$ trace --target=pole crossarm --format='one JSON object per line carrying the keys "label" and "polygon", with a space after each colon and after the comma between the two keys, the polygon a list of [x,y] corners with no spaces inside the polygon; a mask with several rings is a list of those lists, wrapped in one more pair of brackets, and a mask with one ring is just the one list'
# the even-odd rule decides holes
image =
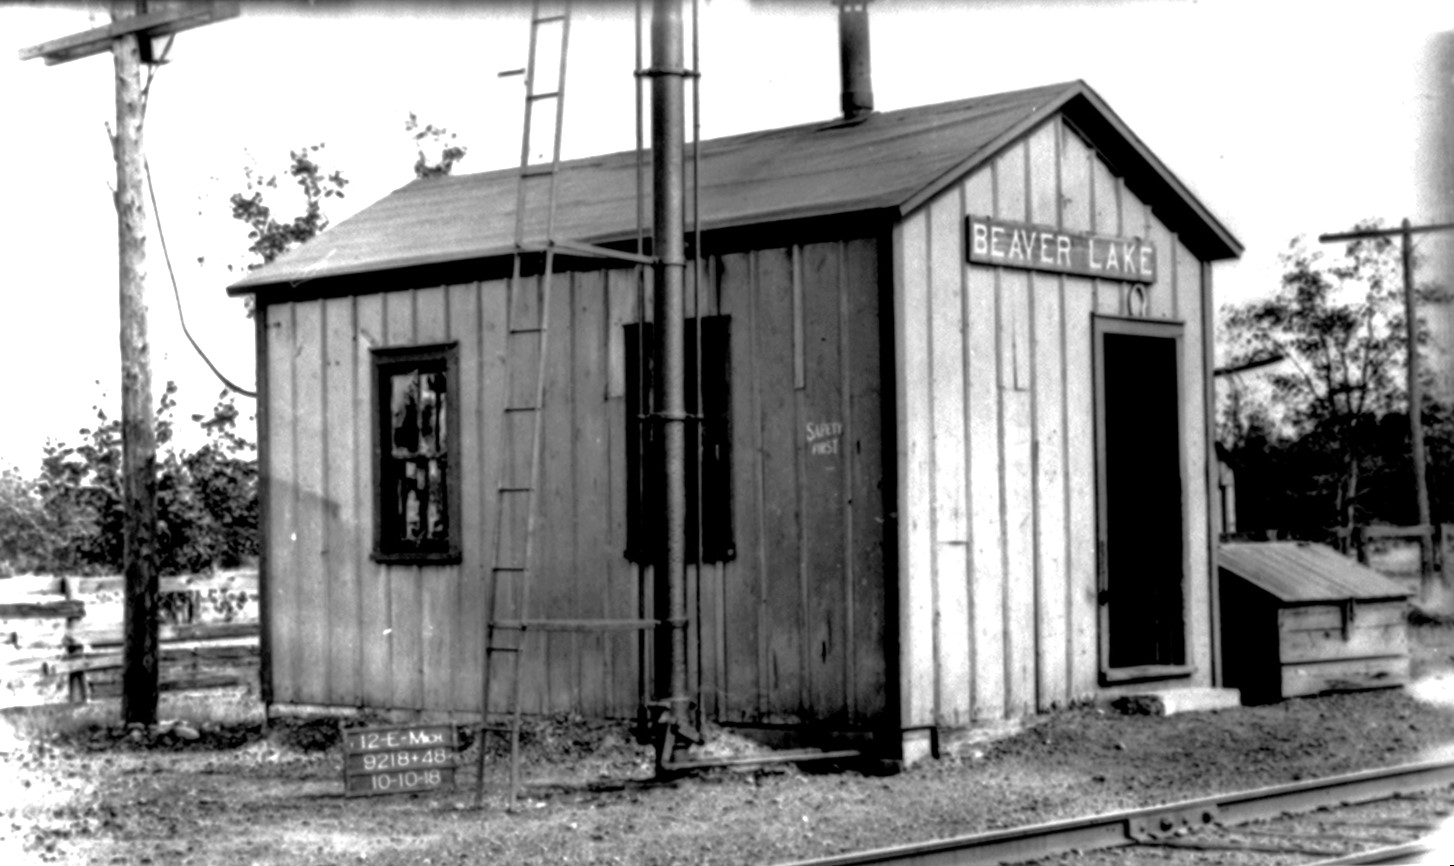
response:
{"label": "pole crossarm", "polygon": [[1320,234],[1318,240],[1324,243],[1361,239],[1401,236],[1406,232],[1412,234],[1440,231],[1454,230],[1454,223],[1439,223],[1419,226],[1397,227],[1382,229],[1368,229],[1345,232]]}
{"label": "pole crossarm", "polygon": [[200,4],[186,4],[115,20],[108,25],[19,50],[19,60],[44,58],[46,65],[55,65],[109,51],[115,39],[134,33],[146,39],[169,35],[239,16],[238,2],[213,2]]}

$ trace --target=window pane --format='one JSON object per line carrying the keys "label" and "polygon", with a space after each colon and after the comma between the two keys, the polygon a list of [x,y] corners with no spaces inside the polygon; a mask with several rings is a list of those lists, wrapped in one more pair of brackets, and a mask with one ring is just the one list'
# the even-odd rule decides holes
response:
{"label": "window pane", "polygon": [[429,455],[437,453],[438,442],[436,437],[437,423],[438,397],[434,389],[435,376],[427,374],[418,377],[419,389],[419,435],[418,454]]}
{"label": "window pane", "polygon": [[448,538],[448,526],[445,493],[444,475],[440,460],[428,460],[428,476],[432,481],[428,488],[428,513],[426,529],[427,535],[431,540],[444,540]]}
{"label": "window pane", "polygon": [[419,497],[418,495],[419,483],[417,467],[411,460],[402,463],[404,470],[401,480],[399,501],[403,510],[403,538],[410,540],[418,540],[420,533]]}
{"label": "window pane", "polygon": [[404,457],[417,452],[419,439],[419,373],[415,370],[390,376],[391,390],[392,450],[394,457]]}
{"label": "window pane", "polygon": [[452,536],[450,472],[448,425],[449,421],[448,388],[452,357],[448,350],[405,350],[411,357],[388,358],[393,350],[382,350],[376,357],[380,404],[378,425],[383,446],[379,454],[379,535],[376,541],[378,553],[413,555],[457,554],[457,540]]}
{"label": "window pane", "polygon": [[447,425],[446,375],[439,371],[427,377],[430,398],[433,453],[441,455],[447,453],[447,441],[446,437]]}

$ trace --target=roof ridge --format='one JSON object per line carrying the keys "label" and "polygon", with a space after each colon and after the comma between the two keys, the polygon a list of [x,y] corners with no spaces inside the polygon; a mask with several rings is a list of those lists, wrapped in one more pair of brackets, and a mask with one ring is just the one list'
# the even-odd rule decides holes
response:
{"label": "roof ridge", "polygon": [[[841,117],[821,119],[768,128],[742,131],[700,140],[703,146],[713,146],[735,141],[747,142],[790,134],[796,131],[812,132],[854,128],[869,122],[886,120],[970,104],[1004,100],[1008,102],[1033,92],[1057,92],[1077,87],[1088,87],[1082,80],[1074,79],[1056,83],[898,108],[885,111],[875,111],[847,125],[840,125]],[[398,191],[426,183],[488,179],[517,176],[520,170],[518,165],[440,177],[417,178],[400,187]],[[635,158],[637,151],[633,149],[610,151],[562,160],[559,165],[562,170],[615,159],[626,160]]]}

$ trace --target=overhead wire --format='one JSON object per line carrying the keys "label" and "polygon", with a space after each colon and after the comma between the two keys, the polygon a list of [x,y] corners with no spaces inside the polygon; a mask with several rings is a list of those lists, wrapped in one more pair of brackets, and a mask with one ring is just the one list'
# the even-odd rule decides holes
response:
{"label": "overhead wire", "polygon": [[140,98],[141,109],[140,114],[144,123],[149,94],[156,72],[157,67],[166,63],[175,38],[175,34],[169,34],[161,53],[153,62],[147,64],[148,70],[147,79],[143,87]]}
{"label": "overhead wire", "polygon": [[180,293],[168,249],[153,186],[149,162],[143,157],[144,170],[146,174],[148,191],[154,217],[157,225],[158,235],[174,296],[179,320],[184,334],[190,344],[212,373],[230,390],[243,396],[254,398],[258,396],[256,391],[247,389],[238,385],[221,372],[198,343],[191,333],[185,318]]}
{"label": "overhead wire", "polygon": [[[171,284],[180,325],[187,340],[212,373],[230,390],[242,396],[256,398],[257,392],[238,385],[221,372],[192,335],[186,321],[179,289],[171,259],[153,183],[149,161],[143,155],[143,165],[146,178],[148,195],[157,229],[158,237]],[[156,62],[149,65],[147,79],[143,87],[140,100],[141,106],[140,114],[144,125],[149,95],[156,73],[157,66],[164,62],[172,47],[174,35],[170,35]]]}

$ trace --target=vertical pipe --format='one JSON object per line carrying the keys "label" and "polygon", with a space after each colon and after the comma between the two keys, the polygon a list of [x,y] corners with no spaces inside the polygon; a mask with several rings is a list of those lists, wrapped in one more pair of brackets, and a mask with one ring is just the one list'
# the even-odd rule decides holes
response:
{"label": "vertical pipe", "polygon": [[[260,697],[264,707],[264,721],[268,720],[274,700],[272,671],[274,662],[272,618],[274,611],[269,596],[272,586],[272,552],[275,541],[270,531],[272,474],[270,435],[269,333],[267,328],[268,308],[262,294],[254,294],[253,312],[256,356],[256,436],[258,513],[257,518],[259,549],[258,560],[259,679]],[[362,676],[362,664],[358,668]]]}
{"label": "vertical pipe", "polygon": [[[684,294],[684,175],[683,26],[680,0],[654,0],[652,35],[652,62],[653,235],[657,276],[653,304],[658,338],[655,388],[658,419],[663,426],[663,445],[660,458],[665,489],[663,522],[665,536],[658,574],[665,579],[668,599],[670,682],[666,696],[674,726],[688,727],[685,567],[685,461],[683,333]],[[672,756],[664,753],[658,760],[670,761]]]}
{"label": "vertical pipe", "polygon": [[874,112],[874,100],[871,83],[870,49],[867,0],[838,0],[839,11],[841,108],[844,119],[852,120]]}
{"label": "vertical pipe", "polygon": [[1407,371],[1408,409],[1419,523],[1424,532],[1420,537],[1421,565],[1421,589],[1424,600],[1428,601],[1432,586],[1431,528],[1430,509],[1426,483],[1425,458],[1422,423],[1422,397],[1419,371],[1418,326],[1413,270],[1410,220],[1406,217],[1402,222],[1402,258],[1407,346]]}
{"label": "vertical pipe", "polygon": [[[703,476],[706,418],[702,371],[703,342],[702,323],[706,315],[701,285],[703,261],[700,216],[700,69],[699,36],[700,0],[692,0],[691,52],[692,110],[692,182],[691,186],[692,236],[691,252],[692,260],[691,289],[694,301],[695,350],[694,367],[697,423],[695,429],[696,468],[695,489],[696,493],[695,514],[697,605],[691,614],[699,625],[695,650],[697,675],[693,691],[697,699],[693,723],[700,730],[705,702],[701,694],[702,672],[702,613],[701,596],[702,574],[706,564],[704,537],[704,480]],[[720,689],[720,680],[713,678]]]}
{"label": "vertical pipe", "polygon": [[[638,263],[633,270],[636,291],[633,317],[637,325],[636,336],[636,404],[627,404],[628,422],[637,433],[636,446],[639,471],[637,495],[643,493],[646,479],[651,477],[647,461],[649,455],[644,445],[648,440],[643,429],[643,409],[648,402],[645,398],[646,370],[645,334],[647,321],[645,307],[646,288],[644,266]],[[635,64],[634,70],[636,171],[636,254],[645,255],[645,187],[644,104],[642,83],[645,76],[642,39],[643,0],[635,0],[634,36]],[[637,691],[639,712],[644,714],[651,697],[651,669],[648,664],[653,641],[646,631],[637,632]],[[637,616],[642,619],[655,618],[654,607],[650,604],[652,589],[648,582],[649,571],[644,560],[637,555],[635,567],[637,586]],[[635,530],[635,541],[639,544],[644,525]],[[646,730],[647,720],[641,718],[642,732]]]}
{"label": "vertical pipe", "polygon": [[[144,108],[142,102],[140,44],[146,33],[120,36],[113,45],[115,78],[116,132],[113,142],[117,167],[116,209],[118,214],[119,256],[120,348],[122,363],[122,417],[125,603],[122,714],[125,722],[156,722],[159,678],[156,612],[158,581],[155,565],[156,504],[156,459],[145,288],[146,273],[143,144]],[[134,3],[116,2],[112,16],[117,20],[134,15]]]}

